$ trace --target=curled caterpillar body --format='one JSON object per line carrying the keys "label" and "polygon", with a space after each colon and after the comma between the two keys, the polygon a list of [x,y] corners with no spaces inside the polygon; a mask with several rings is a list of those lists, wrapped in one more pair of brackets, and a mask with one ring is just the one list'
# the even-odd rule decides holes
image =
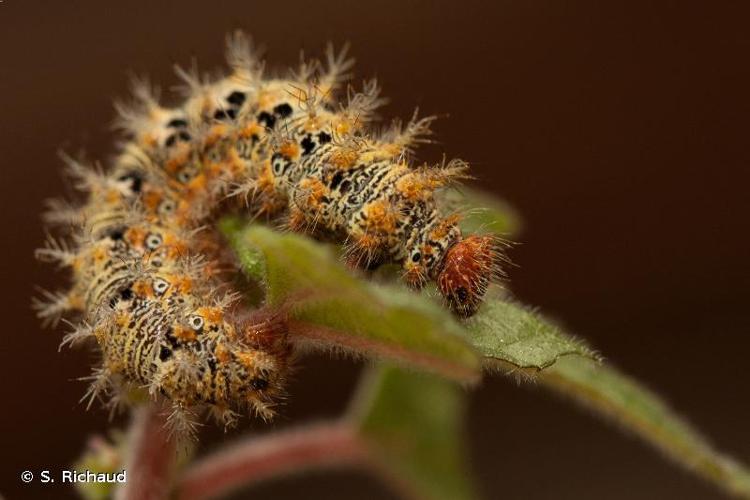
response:
{"label": "curled caterpillar body", "polygon": [[146,387],[152,396],[169,400],[177,413],[207,407],[227,421],[237,411],[250,409],[265,417],[271,416],[274,399],[281,393],[290,352],[283,327],[275,323],[244,325],[231,301],[222,299],[218,289],[229,289],[214,258],[223,243],[209,231],[202,230],[220,209],[244,210],[315,238],[343,243],[349,265],[369,269],[388,262],[401,265],[406,284],[417,289],[434,280],[450,309],[464,317],[475,313],[490,283],[500,277],[501,245],[492,236],[463,236],[459,227],[460,215],[442,212],[434,192],[467,177],[468,164],[457,159],[434,167],[413,165],[409,159],[413,148],[426,139],[432,118],[416,119],[377,135],[367,128],[382,100],[376,85],[368,82],[360,93],[349,91],[341,104],[333,100],[353,62],[329,49],[325,63],[305,63],[288,78],[265,78],[247,40],[240,34],[230,37],[227,52],[231,73],[218,81],[208,81],[195,74],[177,70],[185,82],[186,101],[178,108],[163,108],[147,84],[136,83],[134,104],[118,104],[119,126],[126,138],[111,169],[87,168],[72,159],[66,159],[76,187],[87,194],[87,201],[77,209],[55,201],[46,217],[50,224],[76,228],[64,242],[51,239],[37,256],[71,269],[73,284],[67,292],[47,295],[47,302],[36,303],[40,317],[52,323],[64,313],[80,314],[81,322],[65,343],[92,336],[103,356],[88,394],[92,398],[129,387]]}
{"label": "curled caterpillar body", "polygon": [[[406,282],[417,289],[443,272],[450,249],[462,241],[458,214],[441,214],[434,196],[435,191],[465,177],[469,166],[458,159],[435,167],[414,167],[405,158],[408,148],[418,141],[429,120],[414,120],[402,131],[380,138],[370,137],[363,126],[379,101],[375,85],[367,86],[364,93],[350,97],[348,105],[337,110],[325,102],[325,95],[318,97],[300,89],[293,81],[260,82],[254,90],[224,82],[201,90],[191,100],[191,108],[202,110],[198,120],[229,120],[238,137],[232,139],[231,153],[247,164],[232,181],[235,187],[232,193],[242,195],[256,214],[269,217],[284,216],[287,227],[323,239],[345,243],[349,263],[356,267],[371,268],[387,262],[401,264]],[[441,287],[449,307],[461,315],[473,314],[480,302],[489,282],[500,277],[501,246],[495,239],[486,238],[482,258],[474,261],[476,278],[471,286],[458,286],[459,294]],[[231,112],[217,104],[223,100],[215,94],[218,87],[225,93],[223,101]],[[225,124],[212,126],[221,131]]]}
{"label": "curled caterpillar body", "polygon": [[[272,416],[275,397],[282,393],[288,348],[284,346],[284,330],[274,327],[274,338],[261,344],[255,340],[261,331],[271,325],[242,325],[231,320],[231,298],[215,296],[216,282],[213,269],[198,258],[190,258],[186,251],[201,247],[197,242],[153,222],[132,223],[127,227],[121,226],[117,225],[79,247],[75,257],[67,263],[73,270],[73,285],[68,295],[69,309],[79,309],[84,315],[84,322],[74,334],[94,337],[102,354],[102,360],[88,393],[91,398],[107,395],[117,396],[117,392],[132,387],[145,387],[152,396],[166,397],[178,412],[207,405],[226,423],[232,423],[235,410],[250,410],[265,418]],[[39,252],[47,256],[49,249]]]}

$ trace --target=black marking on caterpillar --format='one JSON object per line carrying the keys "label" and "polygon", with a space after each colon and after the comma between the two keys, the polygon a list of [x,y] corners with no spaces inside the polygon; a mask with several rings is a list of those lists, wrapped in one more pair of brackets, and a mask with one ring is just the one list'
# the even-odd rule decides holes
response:
{"label": "black marking on caterpillar", "polygon": [[225,199],[244,202],[251,214],[282,222],[286,228],[344,244],[349,265],[368,269],[387,262],[401,264],[405,281],[416,289],[434,279],[451,310],[463,316],[475,313],[490,282],[500,277],[500,244],[492,236],[462,236],[457,214],[442,214],[433,192],[466,177],[468,165],[458,159],[433,167],[413,165],[408,159],[413,148],[428,136],[431,117],[412,120],[378,135],[367,128],[382,100],[375,82],[366,83],[362,92],[349,91],[341,104],[333,101],[352,64],[345,50],[336,55],[329,47],[324,63],[305,63],[288,78],[265,78],[245,36],[237,33],[228,39],[227,59],[232,73],[213,82],[179,69],[185,83],[186,101],[180,108],[162,108],[147,83],[134,84],[135,102],[129,106],[118,103],[119,124],[128,139],[109,171],[88,168],[66,157],[75,186],[87,194],[86,202],[78,208],[54,201],[47,222],[79,225],[64,243],[51,239],[37,256],[72,269],[72,287],[65,293],[48,294],[37,306],[40,318],[53,323],[64,313],[79,313],[82,322],[63,342],[70,343],[93,336],[103,356],[86,397],[91,400],[109,394],[115,396],[126,386],[146,386],[151,395],[168,399],[176,412],[170,420],[191,427],[188,417],[198,407],[208,407],[226,422],[234,420],[235,412],[250,409],[265,417],[271,416],[274,399],[281,393],[290,350],[282,327],[275,321],[243,326],[229,300],[216,291],[225,286],[211,258],[220,242],[212,235],[196,231]]}

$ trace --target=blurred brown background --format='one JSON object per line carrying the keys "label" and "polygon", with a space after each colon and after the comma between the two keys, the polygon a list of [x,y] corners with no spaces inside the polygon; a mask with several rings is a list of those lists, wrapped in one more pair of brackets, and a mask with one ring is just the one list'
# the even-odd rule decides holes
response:
{"label": "blurred brown background", "polygon": [[[443,152],[470,160],[482,185],[508,199],[526,221],[521,245],[513,251],[512,289],[522,301],[536,305],[590,341],[614,363],[660,392],[722,449],[750,462],[749,294],[748,191],[750,92],[750,38],[746,2],[552,1],[350,2],[322,0],[315,2],[43,2],[4,0],[0,5],[0,184],[2,188],[2,301],[0,492],[10,498],[60,498],[71,495],[70,489],[22,485],[20,471],[63,468],[78,455],[87,435],[107,429],[106,414],[77,404],[85,385],[71,380],[86,374],[91,360],[87,352],[56,352],[61,333],[41,330],[28,308],[34,285],[56,286],[65,280],[33,260],[32,251],[44,238],[38,217],[43,199],[63,193],[56,151],[85,149],[95,158],[106,159],[111,152],[112,98],[127,95],[127,73],[147,74],[166,88],[175,83],[172,63],[188,64],[194,55],[205,70],[221,65],[224,33],[242,27],[267,47],[270,67],[296,63],[300,50],[317,55],[326,41],[350,41],[358,61],[358,78],[377,76],[391,100],[385,115],[408,117],[416,104],[425,113],[450,114],[436,123],[439,144],[426,149],[422,157],[433,161]],[[508,378],[491,378],[471,395],[470,433],[472,458],[482,491],[490,499],[609,499],[720,498],[715,490],[662,459],[652,449],[543,390],[515,384]],[[322,358],[303,360],[288,406],[275,426],[339,414],[356,380],[359,364]],[[361,474],[334,472],[272,482],[254,490],[254,498],[392,498],[378,482]]]}

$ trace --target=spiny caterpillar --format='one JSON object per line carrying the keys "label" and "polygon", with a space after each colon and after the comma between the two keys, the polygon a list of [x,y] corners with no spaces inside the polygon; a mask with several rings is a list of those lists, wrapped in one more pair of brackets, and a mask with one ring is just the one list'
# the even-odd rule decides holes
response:
{"label": "spiny caterpillar", "polygon": [[359,93],[349,89],[340,103],[333,98],[348,77],[352,61],[328,48],[324,62],[305,62],[287,78],[267,78],[247,38],[238,32],[227,39],[228,75],[214,80],[177,68],[184,82],[185,104],[171,109],[158,104],[157,92],[141,81],[134,85],[134,104],[116,104],[124,140],[110,169],[89,168],[70,158],[65,158],[76,187],[87,195],[81,207],[54,200],[45,218],[49,224],[73,229],[63,242],[51,238],[37,257],[72,269],[72,287],[64,293],[46,293],[45,301],[36,302],[39,317],[53,324],[65,313],[79,314],[81,321],[63,343],[93,336],[102,356],[87,394],[90,400],[109,394],[115,403],[128,387],[146,387],[151,395],[164,398],[174,406],[173,422],[189,428],[191,412],[207,407],[224,422],[233,421],[237,411],[254,410],[263,417],[271,416],[273,403],[281,392],[291,350],[282,327],[272,321],[247,323],[221,270],[221,239],[208,229],[216,215],[241,210],[276,223],[279,227],[343,244],[348,265],[369,270],[383,263],[401,264],[405,283],[416,289],[433,280],[450,308],[462,317],[475,313],[490,282],[500,277],[501,244],[490,235],[461,235],[458,214],[442,214],[434,192],[467,176],[467,164],[457,159],[434,167],[412,165],[412,149],[427,138],[432,117],[411,120],[375,134],[368,126],[382,101],[377,85],[367,82]]}

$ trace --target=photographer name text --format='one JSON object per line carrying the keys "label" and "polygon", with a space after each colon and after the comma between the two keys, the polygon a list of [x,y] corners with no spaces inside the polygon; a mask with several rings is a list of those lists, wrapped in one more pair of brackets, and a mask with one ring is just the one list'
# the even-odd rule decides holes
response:
{"label": "photographer name text", "polygon": [[[43,483],[55,483],[57,478],[63,483],[127,483],[127,471],[124,469],[118,472],[111,472],[107,473],[93,472],[87,469],[83,471],[73,470],[62,470],[56,475],[48,470],[42,470],[36,476],[36,482]],[[35,480],[35,474],[31,471],[25,471],[21,473],[21,480],[27,484]]]}

